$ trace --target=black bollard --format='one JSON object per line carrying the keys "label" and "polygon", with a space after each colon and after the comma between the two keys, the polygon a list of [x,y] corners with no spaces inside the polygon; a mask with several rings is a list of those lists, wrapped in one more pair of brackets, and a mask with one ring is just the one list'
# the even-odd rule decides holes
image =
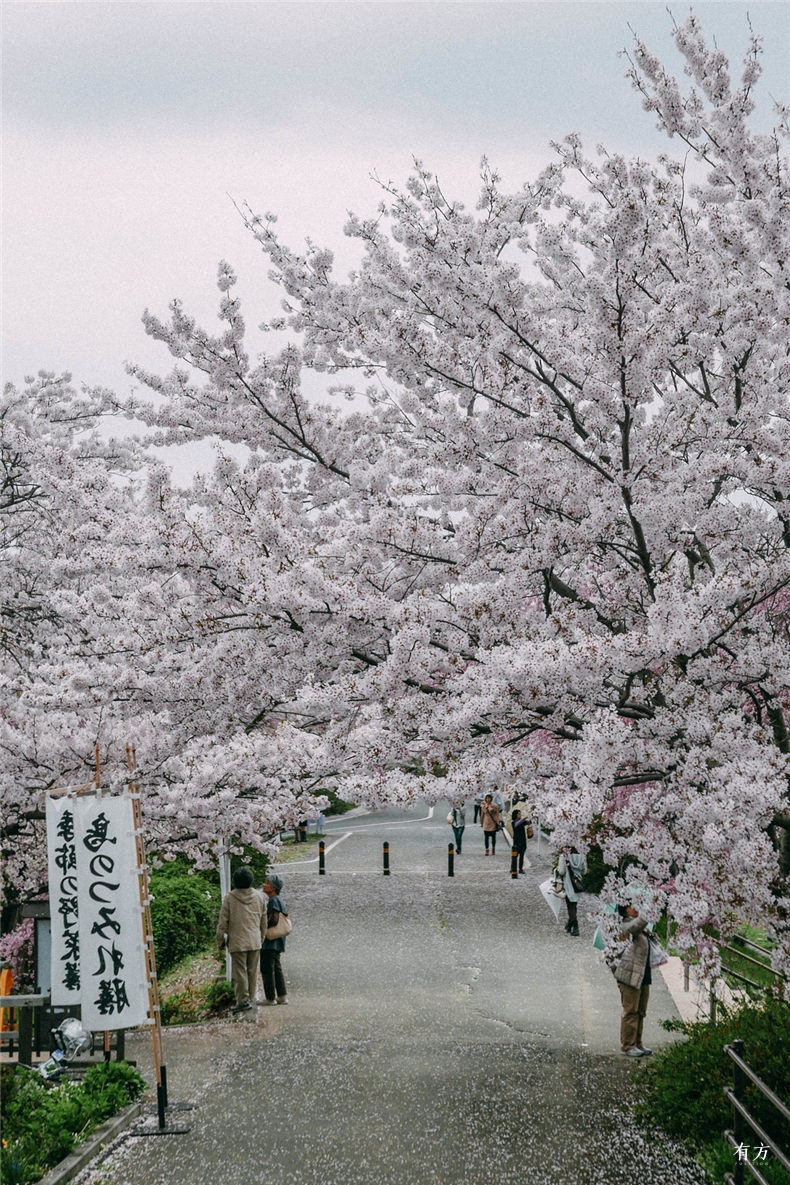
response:
{"label": "black bollard", "polygon": [[453,843],[448,843],[448,877],[454,877],[454,851],[455,851]]}
{"label": "black bollard", "polygon": [[518,853],[516,849],[512,847],[511,852],[511,879],[518,879]]}
{"label": "black bollard", "polygon": [[384,840],[383,847],[383,875],[387,876],[390,875],[389,860],[389,843]]}
{"label": "black bollard", "polygon": [[325,875],[325,843],[322,839],[319,843],[319,875]]}

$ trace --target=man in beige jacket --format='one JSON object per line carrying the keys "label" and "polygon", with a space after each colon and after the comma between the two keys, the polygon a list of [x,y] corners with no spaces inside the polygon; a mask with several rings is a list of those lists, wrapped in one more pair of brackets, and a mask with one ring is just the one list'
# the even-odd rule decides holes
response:
{"label": "man in beige jacket", "polygon": [[251,869],[245,865],[236,870],[233,877],[234,889],[223,898],[217,929],[217,942],[220,950],[226,946],[231,956],[231,973],[236,1003],[233,1012],[240,1012],[252,1009],[258,974],[261,943],[265,937],[266,925],[266,908],[261,894],[252,888],[254,877]]}

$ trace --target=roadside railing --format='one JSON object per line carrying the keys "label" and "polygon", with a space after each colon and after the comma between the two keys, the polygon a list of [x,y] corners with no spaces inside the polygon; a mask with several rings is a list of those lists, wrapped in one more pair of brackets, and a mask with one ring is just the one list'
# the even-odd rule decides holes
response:
{"label": "roadside railing", "polygon": [[[755,1073],[743,1059],[744,1048],[742,1040],[735,1040],[729,1045],[724,1046],[724,1051],[734,1063],[732,1087],[725,1088],[725,1094],[733,1107],[733,1129],[725,1131],[725,1137],[733,1149],[735,1160],[734,1173],[727,1173],[724,1179],[727,1185],[746,1185],[746,1172],[761,1185],[769,1185],[758,1164],[765,1168],[770,1152],[790,1173],[790,1157],[785,1151],[766,1131],[746,1106],[746,1082],[750,1081],[775,1110],[790,1123],[790,1109],[778,1097]],[[756,1147],[753,1142],[755,1137],[761,1142]],[[754,1146],[756,1150],[750,1158],[749,1153]]]}
{"label": "roadside railing", "polygon": [[[720,1005],[726,1011],[762,997],[775,996],[782,998],[790,998],[787,976],[771,967],[770,961],[771,951],[739,935],[734,935],[729,942],[721,942],[722,964],[720,976],[710,983],[708,994],[709,1021],[716,1024]],[[684,960],[684,991],[690,991],[691,964]],[[730,956],[738,960],[738,967],[733,965],[733,960]],[[763,974],[758,978],[754,977],[758,971]]]}

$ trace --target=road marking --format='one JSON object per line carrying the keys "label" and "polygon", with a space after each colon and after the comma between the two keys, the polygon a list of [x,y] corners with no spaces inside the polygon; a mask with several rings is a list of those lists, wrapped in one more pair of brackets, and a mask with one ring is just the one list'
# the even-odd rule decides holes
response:
{"label": "road marking", "polygon": [[[282,865],[276,865],[277,868],[291,868],[297,865],[311,864],[315,864],[319,862],[319,856],[316,857],[302,860],[285,861]],[[329,852],[353,834],[353,831],[348,831],[334,841],[328,846],[325,847],[325,853]]]}
{"label": "road marking", "polygon": [[[412,826],[417,823],[432,819],[434,814],[434,807],[430,807],[428,815],[405,821],[401,823],[383,822],[364,824],[354,828],[353,834],[369,829],[385,827],[395,829]],[[327,834],[329,830],[327,826]]]}

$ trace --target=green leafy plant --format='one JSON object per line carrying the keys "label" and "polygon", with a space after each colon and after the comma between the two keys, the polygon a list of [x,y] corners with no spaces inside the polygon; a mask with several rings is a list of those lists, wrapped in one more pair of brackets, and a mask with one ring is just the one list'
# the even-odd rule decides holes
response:
{"label": "green leafy plant", "polygon": [[[744,1059],[767,1086],[783,1099],[790,1097],[790,1005],[782,1001],[768,999],[762,1007],[750,1007],[727,1013],[715,1024],[704,1022],[666,1022],[665,1027],[683,1032],[688,1040],[674,1044],[656,1055],[641,1077],[642,1097],[636,1107],[637,1117],[681,1140],[692,1138],[695,1152],[710,1174],[723,1159],[721,1140],[723,1131],[732,1126],[732,1109],[723,1092],[733,1082],[733,1064],[724,1052],[724,1046],[739,1038],[744,1044]],[[783,1121],[753,1085],[746,1087],[746,1107],[783,1148],[790,1148],[790,1124]],[[732,1151],[724,1163],[732,1170]]]}
{"label": "green leafy plant", "polygon": [[81,1082],[65,1082],[55,1085],[48,1084],[38,1073],[23,1066],[1,1067],[3,1139],[0,1161],[0,1179],[4,1185],[26,1185],[39,1179],[48,1168],[56,1164],[69,1154],[77,1144],[109,1118],[142,1094],[146,1084],[134,1068],[123,1062],[109,1062],[90,1067]]}

